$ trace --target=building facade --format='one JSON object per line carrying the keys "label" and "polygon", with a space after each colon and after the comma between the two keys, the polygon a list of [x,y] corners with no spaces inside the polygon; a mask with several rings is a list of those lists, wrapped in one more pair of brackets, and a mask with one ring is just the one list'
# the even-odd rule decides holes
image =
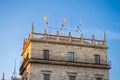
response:
{"label": "building facade", "polygon": [[105,32],[103,32],[103,38],[102,40],[98,40],[94,39],[94,34],[91,39],[84,38],[82,34],[81,34],[79,38],[77,37],[72,37],[71,33],[69,31],[68,36],[61,36],[58,31],[57,31],[55,35],[47,34],[46,30],[45,29],[43,34],[37,33],[34,32],[34,27],[32,24],[32,28],[30,33],[27,39],[24,40],[23,48],[22,53],[21,55],[23,60],[22,64],[20,68],[20,75],[22,76],[22,80],[109,80],[109,70],[111,67],[109,63],[108,64],[107,54],[107,50],[108,48],[106,44],[106,39]]}

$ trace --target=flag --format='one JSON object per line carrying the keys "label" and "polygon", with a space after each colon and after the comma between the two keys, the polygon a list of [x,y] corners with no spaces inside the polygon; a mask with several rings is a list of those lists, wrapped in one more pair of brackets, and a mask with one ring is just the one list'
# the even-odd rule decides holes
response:
{"label": "flag", "polygon": [[63,18],[64,25],[66,22],[66,18]]}
{"label": "flag", "polygon": [[44,21],[47,21],[48,19],[48,17],[46,16],[44,16]]}

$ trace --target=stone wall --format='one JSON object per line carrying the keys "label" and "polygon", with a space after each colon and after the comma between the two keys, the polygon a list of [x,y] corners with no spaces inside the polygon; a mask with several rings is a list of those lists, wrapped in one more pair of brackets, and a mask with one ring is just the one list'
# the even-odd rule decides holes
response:
{"label": "stone wall", "polygon": [[[109,68],[107,68],[105,67],[110,65],[107,65],[107,47],[101,43],[97,44],[97,48],[92,42],[92,44],[86,43],[86,41],[83,41],[84,43],[75,42],[79,40],[75,38],[72,39],[72,43],[70,45],[69,41],[67,44],[67,40],[64,42],[64,36],[63,38],[61,37],[62,40],[59,42],[60,39],[57,39],[57,41],[55,36],[48,36],[44,38],[43,36],[39,36],[38,34],[37,39],[35,35],[33,38],[27,40],[26,44],[23,50],[22,55],[23,60],[28,57],[28,62],[27,60],[25,64],[22,65],[23,70],[22,68],[21,71],[21,75],[29,80],[43,80],[43,74],[50,74],[50,80],[69,80],[69,76],[71,75],[76,76],[76,80],[96,80],[97,76],[98,78],[102,78],[102,80],[109,80]],[[61,65],[58,64],[58,65],[53,62],[52,64],[47,64],[43,62],[41,63],[40,64],[39,59],[43,59],[43,50],[49,50],[49,59],[48,61],[52,60],[56,60],[59,63],[57,60],[68,61],[68,52],[74,52],[74,64],[76,64],[78,62],[84,62],[80,64],[92,63],[95,63],[94,55],[96,54],[100,55],[100,65],[98,64],[91,64],[92,66],[93,67],[87,66],[83,67],[81,66],[77,67],[79,66],[68,65],[70,66],[63,64]],[[38,59],[38,62],[34,61],[32,62],[29,61],[33,59]],[[97,65],[97,67],[94,67],[94,65]],[[101,64],[105,64],[106,65],[101,65]],[[104,67],[99,67],[99,66],[103,66]],[[82,45],[84,46],[79,46]],[[54,42],[55,40],[55,44]],[[84,45],[85,42],[85,46]],[[67,64],[67,62],[65,63]],[[99,43],[99,40],[98,41]],[[58,44],[59,43],[61,44]],[[78,43],[80,44],[77,44]]]}
{"label": "stone wall", "polygon": [[108,72],[109,71],[104,69],[88,68],[81,67],[65,66],[54,65],[42,64],[38,64],[32,63],[30,67],[30,74],[27,76],[29,76],[28,80],[45,80],[42,78],[44,78],[43,74],[50,74],[50,80],[69,80],[69,76],[76,76],[76,80],[96,80],[96,77],[101,78],[103,79],[101,80],[109,80]]}
{"label": "stone wall", "polygon": [[84,62],[85,60],[89,62],[92,61],[90,62],[94,62],[94,56],[95,54],[99,54],[100,55],[100,59],[103,64],[107,64],[107,55],[106,55],[107,53],[105,49],[92,48],[86,47],[74,46],[64,45],[56,44],[48,43],[32,42],[31,53],[31,58],[38,58],[43,59],[43,50],[45,50],[45,49],[49,50],[49,59],[60,60],[62,60],[67,61],[68,59],[68,54],[66,53],[70,52],[74,52],[74,61],[79,62]]}

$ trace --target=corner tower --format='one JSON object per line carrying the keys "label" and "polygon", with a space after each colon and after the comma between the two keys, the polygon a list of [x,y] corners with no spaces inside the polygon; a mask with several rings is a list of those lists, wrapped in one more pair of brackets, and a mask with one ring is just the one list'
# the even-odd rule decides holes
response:
{"label": "corner tower", "polygon": [[23,60],[22,64],[20,68],[20,75],[21,75],[23,80],[109,80],[109,70],[111,67],[112,66],[108,63],[107,54],[107,50],[108,48],[106,43],[106,39],[105,32],[103,34],[103,39],[101,40],[96,40],[93,35],[91,39],[86,38],[85,39],[81,33],[80,37],[72,37],[71,33],[69,32],[68,36],[64,36],[60,35],[58,31],[57,31],[55,35],[48,34],[45,29],[43,34],[34,32],[34,26],[32,23],[32,28],[31,32],[27,38],[25,40],[23,46],[22,54],[21,55]]}

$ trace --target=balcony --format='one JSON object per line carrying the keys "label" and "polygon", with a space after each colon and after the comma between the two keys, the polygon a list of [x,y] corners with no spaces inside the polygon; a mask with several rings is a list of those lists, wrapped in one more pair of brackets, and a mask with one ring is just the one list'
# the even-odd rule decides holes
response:
{"label": "balcony", "polygon": [[111,64],[109,60],[108,62],[105,60],[100,60],[100,62],[98,63],[95,62],[94,59],[87,59],[79,61],[73,61],[63,60],[49,59],[45,60],[47,59],[35,58],[28,58],[24,59],[24,60],[20,68],[20,74],[24,71],[28,63],[37,63],[44,64],[57,65],[72,66],[82,67],[97,68],[106,69],[110,69],[111,68]]}

